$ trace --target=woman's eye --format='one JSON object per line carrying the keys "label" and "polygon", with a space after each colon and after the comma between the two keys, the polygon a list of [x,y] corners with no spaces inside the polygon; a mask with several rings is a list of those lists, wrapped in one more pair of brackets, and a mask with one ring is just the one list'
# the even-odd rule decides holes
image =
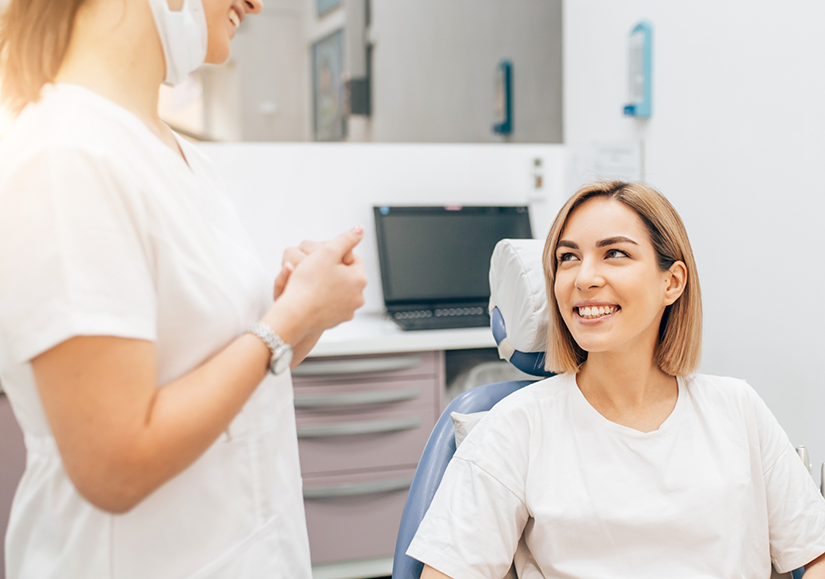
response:
{"label": "woman's eye", "polygon": [[615,258],[628,257],[628,254],[623,251],[616,249],[612,249],[607,252],[606,257],[609,258]]}
{"label": "woman's eye", "polygon": [[561,263],[563,262],[575,260],[576,258],[575,254],[569,253],[562,253],[558,258],[558,262]]}

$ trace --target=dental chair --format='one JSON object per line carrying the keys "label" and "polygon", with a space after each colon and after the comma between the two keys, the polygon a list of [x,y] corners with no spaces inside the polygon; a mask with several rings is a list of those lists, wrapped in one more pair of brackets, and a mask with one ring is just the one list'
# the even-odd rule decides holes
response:
{"label": "dental chair", "polygon": [[[492,331],[501,357],[523,372],[538,378],[550,377],[554,374],[544,371],[544,355],[548,316],[546,295],[541,263],[541,258],[544,242],[540,240],[502,240],[495,248],[491,262],[490,279],[491,293],[490,310]],[[419,579],[424,565],[405,553],[430,505],[448,464],[456,450],[456,434],[452,414],[466,415],[487,411],[500,399],[533,382],[527,380],[494,383],[476,387],[461,394],[448,405],[435,426],[426,445],[413,479],[403,513],[394,556],[392,579]]]}
{"label": "dental chair", "polygon": [[[544,242],[540,240],[502,240],[497,245],[491,259],[490,279],[491,295],[490,306],[491,328],[501,358],[508,361],[518,369],[539,379],[554,375],[544,370],[544,363],[548,316],[548,307],[541,259]],[[423,569],[422,563],[406,555],[406,551],[431,503],[445,471],[457,448],[456,439],[466,434],[465,416],[488,411],[500,400],[532,382],[528,379],[482,385],[462,393],[449,404],[434,427],[423,452],[414,476],[402,516],[393,561],[392,579],[419,579]],[[804,573],[803,567],[788,574],[794,579],[801,579]]]}

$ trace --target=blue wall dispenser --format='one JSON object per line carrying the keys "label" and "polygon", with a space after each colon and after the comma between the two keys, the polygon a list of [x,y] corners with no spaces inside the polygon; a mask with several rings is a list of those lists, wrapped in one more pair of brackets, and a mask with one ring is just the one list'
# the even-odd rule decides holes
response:
{"label": "blue wall dispenser", "polygon": [[510,135],[513,130],[512,76],[512,62],[509,60],[502,60],[498,65],[496,74],[495,95],[495,123],[493,127],[493,132],[505,135]]}
{"label": "blue wall dispenser", "polygon": [[631,30],[628,40],[628,79],[627,77],[629,102],[624,108],[624,115],[645,118],[650,118],[652,110],[652,49],[653,27],[649,21],[642,20]]}

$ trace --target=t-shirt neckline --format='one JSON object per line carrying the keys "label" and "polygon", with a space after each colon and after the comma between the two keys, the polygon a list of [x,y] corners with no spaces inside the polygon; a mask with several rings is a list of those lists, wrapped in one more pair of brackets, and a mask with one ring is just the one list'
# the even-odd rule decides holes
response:
{"label": "t-shirt neckline", "polygon": [[576,374],[572,374],[572,386],[574,399],[583,412],[599,425],[604,428],[621,435],[634,438],[651,438],[659,436],[672,429],[683,412],[683,407],[685,406],[686,390],[684,379],[677,376],[677,401],[672,411],[657,429],[649,432],[643,432],[614,422],[608,419],[596,410],[586,398],[579,388],[576,378]]}
{"label": "t-shirt neckline", "polygon": [[181,154],[177,154],[172,150],[136,116],[133,112],[108,98],[82,85],[64,82],[45,84],[42,90],[44,95],[49,91],[55,91],[74,92],[96,101],[102,106],[108,108],[111,113],[117,116],[126,123],[130,124],[143,134],[146,138],[166,150],[178,163],[182,163],[182,168],[194,175],[194,171],[190,158],[186,153],[182,140],[178,134],[172,129],[172,133],[180,150]]}

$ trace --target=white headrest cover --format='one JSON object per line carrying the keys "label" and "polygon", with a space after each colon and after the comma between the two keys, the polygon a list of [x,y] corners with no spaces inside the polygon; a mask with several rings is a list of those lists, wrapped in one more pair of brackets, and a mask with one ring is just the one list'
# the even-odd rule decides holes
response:
{"label": "white headrest cover", "polygon": [[542,266],[543,240],[505,239],[497,243],[492,256],[490,270],[491,308],[498,307],[504,321],[507,332],[507,340],[514,349],[526,353],[545,352],[549,315],[543,270]]}

